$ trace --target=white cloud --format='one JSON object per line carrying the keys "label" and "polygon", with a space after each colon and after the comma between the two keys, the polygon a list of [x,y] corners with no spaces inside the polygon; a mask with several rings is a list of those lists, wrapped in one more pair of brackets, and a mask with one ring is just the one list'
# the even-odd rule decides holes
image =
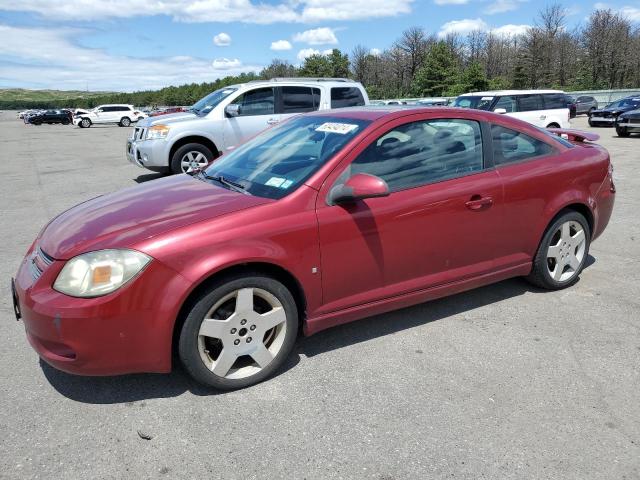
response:
{"label": "white cloud", "polygon": [[640,21],[640,8],[629,6],[624,6],[619,9],[620,14],[626,19],[631,21],[636,22]]}
{"label": "white cloud", "polygon": [[306,48],[308,49],[303,49],[299,51],[297,55],[297,59],[301,61],[305,60],[308,57],[314,55],[329,55],[332,53],[332,49],[328,49],[321,51],[311,48]]}
{"label": "white cloud", "polygon": [[73,40],[88,34],[85,29],[59,28],[54,29],[18,27],[0,24],[0,58],[0,83],[13,86],[25,86],[29,88],[83,89],[130,91],[142,89],[151,89],[194,82],[209,82],[224,76],[238,74],[244,71],[258,71],[263,67],[259,65],[244,65],[238,60],[211,60],[188,56],[156,57],[137,57],[107,54],[104,50],[79,46]]}
{"label": "white cloud", "polygon": [[271,43],[270,49],[276,51],[280,51],[291,50],[292,46],[290,42],[286,40],[279,40]]}
{"label": "white cloud", "polygon": [[485,9],[485,13],[490,15],[494,14],[503,13],[516,10],[520,7],[520,5],[529,0],[497,0],[492,3]]}
{"label": "white cloud", "polygon": [[337,44],[338,42],[337,38],[333,30],[327,27],[322,27],[320,28],[314,29],[294,34],[293,39],[296,42],[306,43],[310,45],[316,45]]}
{"label": "white cloud", "polygon": [[338,20],[351,20],[390,17],[411,13],[411,4],[416,0],[342,0],[338,3],[334,0],[281,0],[275,4],[252,0],[174,0],[169,2],[165,0],[39,0],[0,0],[0,10],[37,13],[48,19],[65,20],[98,20],[103,21],[108,18],[127,18],[143,16],[166,15],[177,21],[196,23],[205,22],[231,23],[235,22],[265,24],[278,23],[311,23]]}
{"label": "white cloud", "polygon": [[479,18],[475,19],[467,19],[450,21],[443,24],[438,34],[438,37],[443,38],[451,34],[458,34],[465,35],[473,31],[480,30],[487,30],[488,28],[487,24],[482,19]]}
{"label": "white cloud", "polygon": [[526,33],[530,27],[529,25],[520,24],[520,25],[511,24],[507,24],[500,27],[495,28],[491,30],[491,34],[492,33],[499,36],[509,37],[522,35]]}
{"label": "white cloud", "polygon": [[375,56],[379,56],[383,53],[382,52],[380,49],[376,48],[372,48],[369,52],[371,55]]}
{"label": "white cloud", "polygon": [[469,3],[469,0],[434,0],[434,4],[442,6],[443,5],[463,5]]}
{"label": "white cloud", "polygon": [[218,58],[220,59],[215,59],[212,63],[213,68],[217,70],[228,70],[237,69],[242,66],[242,62],[238,59]]}
{"label": "white cloud", "polygon": [[213,41],[216,46],[230,46],[231,44],[231,36],[226,33],[222,32],[214,36]]}

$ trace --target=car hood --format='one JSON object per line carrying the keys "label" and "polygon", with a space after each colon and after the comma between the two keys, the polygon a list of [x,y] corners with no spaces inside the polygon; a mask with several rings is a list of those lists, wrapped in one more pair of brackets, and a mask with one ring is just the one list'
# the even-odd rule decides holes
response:
{"label": "car hood", "polygon": [[128,248],[141,241],[174,229],[273,201],[269,199],[246,195],[223,188],[187,175],[176,175],[91,199],[64,212],[49,223],[40,236],[39,245],[42,250],[55,259],[65,260],[84,252],[107,248]]}
{"label": "car hood", "polygon": [[151,117],[148,117],[137,123],[141,126],[145,127],[149,127],[158,124],[163,124],[170,125],[187,121],[191,121],[195,119],[203,118],[205,117],[199,117],[191,112],[178,112],[176,113],[168,114]]}
{"label": "car hood", "polygon": [[591,113],[594,114],[603,113],[618,114],[625,111],[628,110],[623,108],[617,107],[613,108],[606,108],[595,110]]}
{"label": "car hood", "polygon": [[640,109],[636,109],[634,110],[628,111],[622,114],[621,117],[624,118],[640,118]]}

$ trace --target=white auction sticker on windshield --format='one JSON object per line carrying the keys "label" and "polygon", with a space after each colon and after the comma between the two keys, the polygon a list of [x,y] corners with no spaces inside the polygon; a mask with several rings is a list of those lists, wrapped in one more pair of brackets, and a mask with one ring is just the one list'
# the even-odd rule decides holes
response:
{"label": "white auction sticker on windshield", "polygon": [[284,183],[286,179],[285,178],[277,177],[272,177],[264,184],[267,186],[279,187]]}
{"label": "white auction sticker on windshield", "polygon": [[359,126],[355,124],[340,123],[330,122],[326,122],[315,129],[315,131],[320,132],[335,133],[342,134],[346,134],[356,129]]}

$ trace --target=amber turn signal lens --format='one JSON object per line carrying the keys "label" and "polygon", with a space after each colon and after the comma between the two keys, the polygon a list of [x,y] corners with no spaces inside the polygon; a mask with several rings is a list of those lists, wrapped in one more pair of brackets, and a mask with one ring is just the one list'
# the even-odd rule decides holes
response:
{"label": "amber turn signal lens", "polygon": [[111,279],[111,266],[97,266],[93,271],[93,277],[92,279],[94,284],[108,283]]}

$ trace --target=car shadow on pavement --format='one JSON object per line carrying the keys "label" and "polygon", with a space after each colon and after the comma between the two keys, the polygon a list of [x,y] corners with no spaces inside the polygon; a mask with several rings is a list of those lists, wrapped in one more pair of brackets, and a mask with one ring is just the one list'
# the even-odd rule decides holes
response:
{"label": "car shadow on pavement", "polygon": [[143,174],[134,179],[135,182],[139,184],[147,182],[153,180],[162,178],[166,176],[166,174],[164,173],[150,173],[148,174]]}
{"label": "car shadow on pavement", "polygon": [[[514,278],[476,289],[399,310],[334,327],[311,336],[299,338],[294,350],[275,377],[293,368],[298,364],[302,355],[310,357],[356,344],[476,309],[491,304],[529,293],[545,293],[546,291],[533,286],[521,278]],[[107,377],[88,377],[72,375],[59,371],[40,360],[42,371],[49,382],[59,393],[72,400],[84,403],[97,404],[108,404],[132,402],[156,398],[171,398],[187,392],[201,396],[213,396],[227,393],[207,388],[192,380],[181,367],[178,360],[174,358],[172,372],[168,374],[136,374]],[[588,268],[596,262],[590,254],[584,268]]]}

